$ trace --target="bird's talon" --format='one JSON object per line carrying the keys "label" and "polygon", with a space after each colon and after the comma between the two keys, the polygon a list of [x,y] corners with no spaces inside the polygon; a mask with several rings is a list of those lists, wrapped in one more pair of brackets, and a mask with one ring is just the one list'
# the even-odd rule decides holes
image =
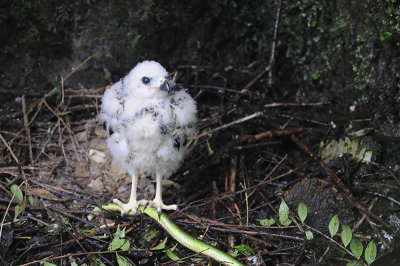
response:
{"label": "bird's talon", "polygon": [[148,202],[147,201],[143,207],[143,211],[145,211],[147,207],[148,207],[150,203]]}
{"label": "bird's talon", "polygon": [[121,211],[121,216],[124,216],[125,214],[129,214],[130,211],[132,211],[132,213],[136,215],[137,213],[137,209],[139,205],[137,201],[135,200],[130,201],[127,203],[126,204],[121,202],[121,201],[117,199],[113,199],[113,203],[114,203],[120,206],[122,210]]}

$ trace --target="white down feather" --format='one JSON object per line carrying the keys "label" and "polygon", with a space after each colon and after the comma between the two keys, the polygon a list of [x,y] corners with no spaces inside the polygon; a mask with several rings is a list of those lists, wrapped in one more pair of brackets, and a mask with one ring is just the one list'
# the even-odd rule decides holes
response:
{"label": "white down feather", "polygon": [[[140,171],[144,171],[149,175],[157,173],[164,175],[168,175],[174,171],[180,166],[186,149],[184,145],[186,139],[194,135],[195,129],[197,108],[195,102],[189,94],[184,90],[168,92],[160,89],[160,85],[166,78],[167,72],[159,63],[152,61],[144,61],[131,70],[128,75],[116,83],[105,92],[102,100],[101,111],[98,116],[98,120],[105,123],[106,128],[112,132],[107,140],[107,144],[114,158],[132,175],[136,174]],[[147,85],[141,80],[146,76],[150,81]],[[179,139],[179,145],[175,139]]]}

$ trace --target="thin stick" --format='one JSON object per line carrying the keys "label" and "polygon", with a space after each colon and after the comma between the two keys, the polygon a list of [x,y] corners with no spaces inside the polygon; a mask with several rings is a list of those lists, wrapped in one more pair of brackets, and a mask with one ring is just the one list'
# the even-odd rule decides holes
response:
{"label": "thin stick", "polygon": [[[40,111],[43,104],[46,99],[47,98],[52,95],[57,91],[57,88],[53,88],[51,91],[44,95],[42,99],[41,99],[39,103],[36,111],[32,118],[29,122],[28,125],[29,125],[33,122]],[[15,134],[15,136],[11,139],[10,144],[11,146],[13,142],[25,129],[25,127],[23,128]]]}
{"label": "thin stick", "polygon": [[[49,110],[49,111],[53,113],[54,117],[55,115],[59,121],[60,122],[64,125],[65,129],[74,137],[75,143],[74,141],[71,141],[74,146],[76,145],[75,142],[76,142],[81,150],[85,152],[85,151],[79,144],[79,143],[76,139],[76,137],[72,130],[70,128],[62,118],[48,105],[47,101],[44,101],[44,103]],[[77,158],[81,158],[77,152],[75,148],[75,150]]]}
{"label": "thin stick", "polygon": [[[11,199],[8,205],[2,220],[0,227],[0,241],[1,239],[2,233],[4,222],[8,212],[13,200],[14,199],[16,194],[13,194]],[[19,187],[21,187],[25,182],[24,180]]]}
{"label": "thin stick", "polygon": [[76,68],[72,68],[74,69],[64,78],[62,78],[63,83],[66,80],[73,74],[78,70],[85,64],[94,56],[92,55],[87,58],[79,65]]}
{"label": "thin stick", "polygon": [[270,58],[269,65],[269,82],[268,80],[269,89],[272,85],[272,71],[271,71],[274,61],[276,44],[277,34],[278,30],[280,13],[281,7],[281,0],[279,0],[276,14],[276,17],[274,29],[273,40],[272,45]]}
{"label": "thin stick", "polygon": [[62,152],[64,156],[65,161],[68,168],[69,168],[69,163],[65,150],[63,140],[63,133],[61,129],[61,125],[60,121],[61,119],[62,118],[58,117],[57,126],[58,126],[59,140],[59,145],[61,146]]}
{"label": "thin stick", "polygon": [[348,250],[343,246],[332,238],[326,235],[320,231],[312,227],[305,224],[304,225],[304,226],[313,231],[319,234],[327,239],[331,242],[332,242],[337,246],[343,250],[351,256],[351,257],[356,258],[355,255]]}
{"label": "thin stick", "polygon": [[34,164],[32,148],[32,143],[31,139],[30,128],[28,123],[28,119],[26,111],[26,107],[25,96],[24,94],[22,97],[22,107],[24,123],[24,127],[26,130],[26,134],[28,142],[29,148],[29,157],[32,165]]}
{"label": "thin stick", "polygon": [[242,118],[229,123],[225,124],[221,126],[210,130],[197,135],[194,137],[192,138],[197,139],[207,135],[212,134],[222,129],[224,129],[233,125],[241,123],[246,121],[263,115],[263,112],[257,112],[253,114]]}
{"label": "thin stick", "polygon": [[269,79],[268,84],[270,88],[272,84],[272,71],[271,71],[274,61],[276,45],[277,34],[278,30],[280,13],[281,7],[281,0],[279,0],[276,15],[274,30],[273,36],[273,40],[271,46],[271,50],[269,62],[268,66],[251,81],[241,90],[242,93],[246,93],[253,84],[259,79],[267,72],[269,72]]}
{"label": "thin stick", "polygon": [[302,107],[315,106],[320,106],[330,104],[330,102],[317,102],[315,103],[272,103],[264,105],[264,107],[270,108],[273,107],[285,107],[298,106]]}
{"label": "thin stick", "polygon": [[0,134],[0,138],[3,143],[9,151],[11,155],[16,162],[18,164],[19,164],[19,160],[18,159],[14,153],[9,145],[3,137],[1,133]]}

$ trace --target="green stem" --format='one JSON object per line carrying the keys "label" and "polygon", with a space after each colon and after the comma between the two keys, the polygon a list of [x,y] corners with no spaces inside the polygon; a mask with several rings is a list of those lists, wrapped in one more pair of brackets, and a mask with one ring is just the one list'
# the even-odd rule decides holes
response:
{"label": "green stem", "polygon": [[[175,224],[166,214],[162,213],[159,215],[156,209],[152,207],[147,207],[144,210],[143,206],[139,206],[137,211],[140,213],[144,213],[153,219],[158,223],[177,241],[184,246],[193,251],[199,253],[203,254],[213,259],[226,265],[244,265],[231,256],[206,243],[203,242],[191,236],[186,233]],[[122,209],[119,205],[115,204],[102,205],[102,209],[113,211],[121,211]],[[95,208],[95,212],[99,210]]]}

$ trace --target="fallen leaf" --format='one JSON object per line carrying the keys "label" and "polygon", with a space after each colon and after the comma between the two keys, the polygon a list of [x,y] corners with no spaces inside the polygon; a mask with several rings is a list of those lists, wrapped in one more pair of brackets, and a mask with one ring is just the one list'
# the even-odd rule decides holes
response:
{"label": "fallen leaf", "polygon": [[90,160],[94,161],[96,163],[102,164],[106,162],[107,160],[107,156],[105,152],[94,149],[90,149],[89,152],[89,156]]}
{"label": "fallen leaf", "polygon": [[46,190],[39,188],[31,188],[29,191],[29,193],[38,197],[49,200],[58,201],[65,201],[65,199],[62,199],[56,196],[50,192]]}
{"label": "fallen leaf", "polygon": [[79,162],[75,162],[74,168],[74,176],[78,178],[85,178],[89,177],[88,170],[87,172],[86,165]]}

